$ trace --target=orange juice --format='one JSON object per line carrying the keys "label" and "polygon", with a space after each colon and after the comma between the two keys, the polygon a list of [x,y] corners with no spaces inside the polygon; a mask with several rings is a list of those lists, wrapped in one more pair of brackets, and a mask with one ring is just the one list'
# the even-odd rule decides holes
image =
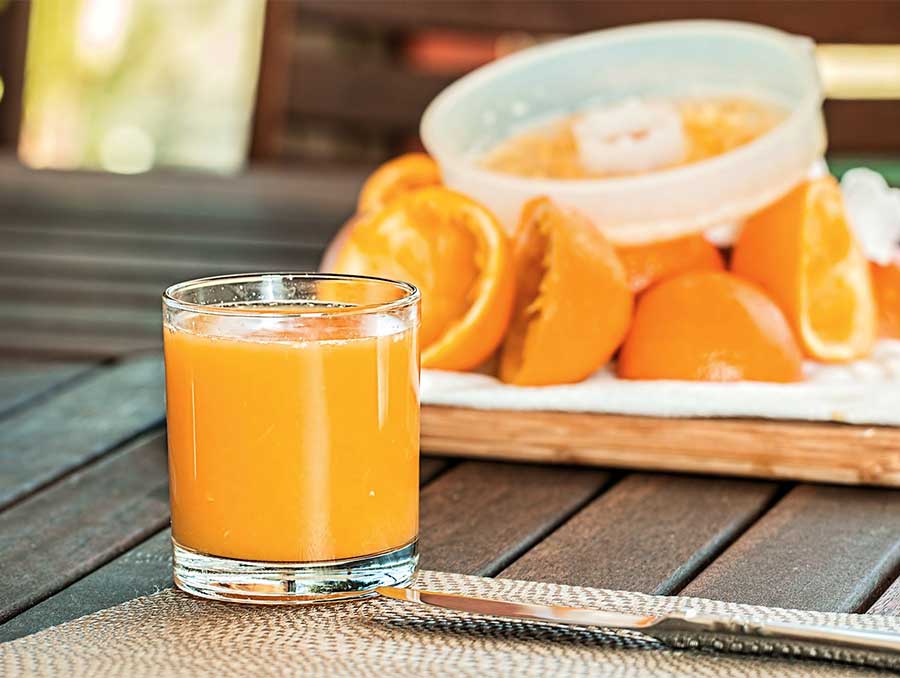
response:
{"label": "orange juice", "polygon": [[419,451],[418,358],[416,329],[381,321],[375,334],[345,337],[323,324],[321,330],[307,325],[295,328],[276,313],[273,329],[258,319],[252,321],[253,331],[239,332],[240,318],[202,317],[186,328],[167,325],[164,332],[173,538],[179,544],[202,553],[236,559],[277,562],[329,561],[385,552],[410,543],[418,533],[418,455]]}

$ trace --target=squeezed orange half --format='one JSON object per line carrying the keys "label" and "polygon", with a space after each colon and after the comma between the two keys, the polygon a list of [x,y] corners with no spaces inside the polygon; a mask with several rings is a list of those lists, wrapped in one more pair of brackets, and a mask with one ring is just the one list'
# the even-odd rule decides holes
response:
{"label": "squeezed orange half", "polygon": [[173,538],[180,544],[206,554],[246,560],[289,562],[325,561],[381,553],[410,543],[417,535],[419,426],[417,336],[414,328],[349,339],[310,335],[309,329],[293,331],[284,328],[216,336],[215,327],[196,332],[164,328]]}

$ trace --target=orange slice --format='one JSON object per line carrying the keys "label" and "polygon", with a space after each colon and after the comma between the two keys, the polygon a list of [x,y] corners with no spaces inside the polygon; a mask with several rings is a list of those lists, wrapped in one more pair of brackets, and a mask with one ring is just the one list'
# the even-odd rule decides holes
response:
{"label": "orange slice", "polygon": [[887,265],[871,264],[871,271],[878,312],[879,327],[878,334],[883,337],[900,339],[900,253]]}
{"label": "orange slice", "polygon": [[409,153],[393,159],[380,166],[364,183],[358,199],[358,212],[366,212],[379,210],[397,197],[420,188],[441,184],[441,178],[438,166],[426,153]]}
{"label": "orange slice", "polygon": [[734,248],[732,266],[734,272],[760,284],[783,310],[807,355],[826,362],[851,361],[870,353],[876,334],[876,311],[868,263],[846,221],[841,193],[836,181],[830,176],[800,184],[778,201],[750,218],[746,224]]}
{"label": "orange slice", "polygon": [[740,380],[790,382],[802,380],[802,353],[787,321],[777,305],[757,286],[732,274],[722,272],[698,271],[688,273],[663,281],[643,294],[638,302],[632,326],[619,355],[617,370],[620,377],[628,379],[663,379],[705,381],[735,381]]}
{"label": "orange slice", "polygon": [[461,371],[474,368],[487,359],[498,347],[508,326],[514,298],[515,275],[509,241],[494,216],[478,203],[456,192],[440,187],[430,187],[398,197],[379,212],[356,223],[335,256],[333,269],[337,272],[373,275],[411,282],[422,291],[422,316],[420,332],[423,367]]}
{"label": "orange slice", "polygon": [[518,285],[514,316],[501,354],[499,374],[502,381],[522,385],[562,384],[580,381],[605,364],[625,337],[632,309],[632,297],[623,268],[612,246],[593,224],[575,211],[559,207],[546,198],[537,198],[524,207],[514,246]]}
{"label": "orange slice", "polygon": [[717,248],[701,235],[697,234],[666,241],[642,245],[617,247],[617,253],[625,268],[629,283],[633,292],[637,293],[665,278],[692,270],[722,270],[724,266],[723,259]]}

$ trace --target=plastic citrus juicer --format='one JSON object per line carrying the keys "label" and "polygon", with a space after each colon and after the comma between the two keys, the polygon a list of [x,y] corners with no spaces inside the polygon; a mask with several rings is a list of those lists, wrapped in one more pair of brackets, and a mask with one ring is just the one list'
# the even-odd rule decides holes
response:
{"label": "plastic citrus juicer", "polygon": [[[445,184],[480,201],[493,211],[508,230],[514,229],[524,202],[540,194],[583,211],[614,243],[636,243],[667,239],[737,222],[780,196],[805,177],[823,156],[827,141],[822,113],[823,81],[829,93],[850,98],[892,98],[900,95],[899,47],[817,46],[810,39],[752,24],[718,21],[679,21],[639,25],[595,32],[531,48],[478,69],[452,84],[435,98],[423,115],[420,133],[427,151],[439,162]],[[573,180],[526,178],[491,171],[478,166],[485,153],[513,134],[570,114],[631,99],[670,99],[709,96],[737,95],[773,102],[785,111],[785,117],[773,129],[745,145],[706,160],[637,175]]]}

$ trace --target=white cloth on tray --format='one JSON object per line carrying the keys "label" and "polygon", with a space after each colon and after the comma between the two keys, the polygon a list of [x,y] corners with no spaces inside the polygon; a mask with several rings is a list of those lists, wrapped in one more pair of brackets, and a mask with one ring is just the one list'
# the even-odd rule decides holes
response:
{"label": "white cloth on tray", "polygon": [[718,383],[677,381],[634,381],[617,379],[608,366],[581,383],[555,386],[523,387],[504,384],[486,374],[423,370],[421,396],[422,404],[486,409],[569,411],[671,417],[759,417],[768,419],[826,421],[874,425],[900,425],[900,340],[880,340],[870,358],[844,365],[826,365],[810,362],[805,365],[806,381],[790,384],[747,382]]}

